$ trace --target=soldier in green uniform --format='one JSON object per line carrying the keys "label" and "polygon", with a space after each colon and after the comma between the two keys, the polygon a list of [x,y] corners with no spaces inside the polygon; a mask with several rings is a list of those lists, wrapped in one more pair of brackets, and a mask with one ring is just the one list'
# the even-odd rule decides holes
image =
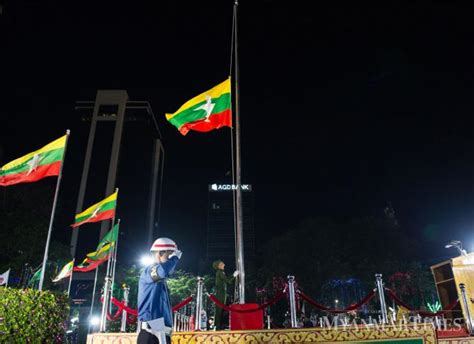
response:
{"label": "soldier in green uniform", "polygon": [[[238,271],[235,271],[232,276],[227,277],[224,272],[225,264],[222,260],[217,260],[213,262],[213,267],[216,271],[215,286],[215,296],[221,303],[226,304],[227,298],[227,284],[232,283],[239,273]],[[214,321],[216,330],[222,330],[222,317],[223,311],[220,307],[216,306],[215,317]]]}

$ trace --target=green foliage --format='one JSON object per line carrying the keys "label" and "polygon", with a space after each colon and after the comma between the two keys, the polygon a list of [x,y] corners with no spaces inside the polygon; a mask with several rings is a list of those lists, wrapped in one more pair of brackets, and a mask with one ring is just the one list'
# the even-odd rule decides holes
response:
{"label": "green foliage", "polygon": [[[55,180],[45,180],[40,183],[22,184],[0,189],[0,216],[2,227],[0,234],[0,273],[11,268],[11,278],[20,276],[22,269],[26,263],[31,267],[38,267],[42,262],[45,246],[55,184]],[[49,251],[48,264],[45,281],[44,289],[60,289],[51,283],[51,280],[59,269],[67,262],[71,260],[68,246],[52,240]]]}
{"label": "green foliage", "polygon": [[60,343],[64,342],[65,330],[65,326],[69,313],[69,303],[67,297],[63,295],[54,294],[48,291],[40,291],[29,289],[0,288],[0,317],[4,319],[0,324],[0,342],[5,343],[17,344],[32,343]]}
{"label": "green foliage", "polygon": [[[435,299],[434,283],[428,267],[417,262],[416,247],[409,233],[405,233],[392,218],[386,217],[380,218],[344,219],[335,220],[327,219],[311,219],[301,222],[299,226],[283,234],[268,241],[264,248],[263,257],[255,283],[257,287],[265,287],[271,298],[273,289],[272,282],[273,277],[281,277],[285,280],[288,275],[294,275],[299,286],[309,295],[315,299],[331,307],[335,296],[330,299],[325,297],[323,288],[329,281],[356,278],[361,282],[363,295],[375,286],[375,273],[382,273],[385,284],[390,287],[389,277],[398,272],[407,273],[412,277],[407,281],[410,293],[406,295],[400,295],[404,301],[417,308]],[[280,303],[272,308],[273,314],[284,313],[286,306],[282,301],[279,310]]]}

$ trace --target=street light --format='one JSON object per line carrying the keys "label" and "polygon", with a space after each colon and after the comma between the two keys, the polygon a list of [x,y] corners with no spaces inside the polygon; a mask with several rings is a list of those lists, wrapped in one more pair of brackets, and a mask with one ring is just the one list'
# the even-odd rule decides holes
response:
{"label": "street light", "polygon": [[140,260],[141,265],[145,267],[152,265],[154,262],[154,258],[149,254],[145,254],[147,255],[143,255]]}
{"label": "street light", "polygon": [[95,316],[91,317],[89,322],[91,326],[96,326],[100,324],[100,317],[98,316]]}
{"label": "street light", "polygon": [[462,248],[462,244],[461,241],[456,240],[452,240],[452,241],[445,245],[445,248],[450,248],[455,247],[458,251],[460,255],[465,256],[467,255],[467,252]]}

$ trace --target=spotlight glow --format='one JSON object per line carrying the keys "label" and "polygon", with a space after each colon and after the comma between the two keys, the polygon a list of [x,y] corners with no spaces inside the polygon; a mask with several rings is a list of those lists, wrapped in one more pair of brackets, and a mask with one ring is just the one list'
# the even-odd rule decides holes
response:
{"label": "spotlight glow", "polygon": [[140,260],[141,265],[146,267],[147,266],[152,265],[154,262],[154,260],[152,256],[148,254],[143,256],[142,256]]}
{"label": "spotlight glow", "polygon": [[100,324],[100,317],[96,316],[93,316],[92,318],[91,316],[90,323],[92,326],[96,326]]}

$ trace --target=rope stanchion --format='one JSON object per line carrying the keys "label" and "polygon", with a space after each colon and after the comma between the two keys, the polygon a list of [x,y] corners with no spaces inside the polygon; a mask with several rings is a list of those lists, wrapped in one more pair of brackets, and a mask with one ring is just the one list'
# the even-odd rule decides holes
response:
{"label": "rope stanchion", "polygon": [[176,305],[172,307],[172,311],[175,312],[187,305],[189,303],[193,300],[193,296],[189,296],[189,297],[185,299]]}
{"label": "rope stanchion", "polygon": [[215,296],[211,294],[207,294],[211,301],[215,304],[220,308],[224,310],[229,312],[244,313],[249,313],[258,311],[268,307],[272,305],[281,299],[286,294],[285,292],[281,292],[273,299],[264,304],[263,304],[258,307],[257,308],[244,310],[234,309],[220,302]]}
{"label": "rope stanchion", "polygon": [[320,310],[325,311],[331,313],[345,313],[347,312],[356,310],[362,306],[367,303],[376,295],[376,291],[372,290],[368,295],[358,302],[344,309],[332,309],[318,303],[305,294],[300,290],[298,290],[298,292],[302,298],[314,307]]}
{"label": "rope stanchion", "polygon": [[419,314],[421,316],[430,317],[439,316],[447,312],[449,312],[453,310],[459,302],[459,300],[458,299],[454,301],[446,307],[446,309],[435,312],[433,312],[422,310],[416,310],[411,307],[405,303],[396,295],[394,291],[388,288],[385,288],[389,296],[393,299],[396,304],[400,306],[405,308],[411,312],[415,312]]}
{"label": "rope stanchion", "polygon": [[122,310],[121,308],[118,308],[114,315],[111,315],[107,310],[106,316],[108,321],[114,321],[119,320],[121,316]]}

